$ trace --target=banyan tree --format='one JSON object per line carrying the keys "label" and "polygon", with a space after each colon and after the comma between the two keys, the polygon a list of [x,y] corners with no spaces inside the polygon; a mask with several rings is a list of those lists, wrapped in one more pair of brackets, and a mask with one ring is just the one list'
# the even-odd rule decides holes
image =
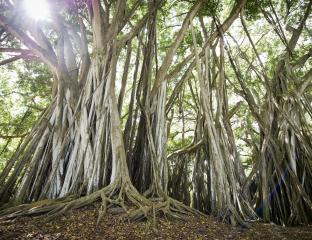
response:
{"label": "banyan tree", "polygon": [[[312,200],[311,94],[310,90],[311,72],[311,49],[306,50],[309,43],[311,1],[251,1],[247,0],[223,1],[105,0],[47,1],[50,13],[46,21],[38,21],[22,13],[26,1],[2,0],[0,4],[0,53],[14,53],[14,57],[1,61],[2,65],[21,59],[43,62],[52,74],[52,100],[7,162],[0,175],[0,188],[1,216],[12,217],[42,213],[52,217],[76,208],[99,202],[99,221],[109,207],[118,207],[132,220],[163,215],[180,219],[185,215],[213,214],[234,224],[259,218],[283,224],[294,224],[312,221]],[[262,38],[255,40],[249,29],[254,25],[258,27],[259,22],[269,29],[281,48],[273,63],[264,62],[259,51]],[[238,143],[243,139],[253,158],[247,171]],[[242,122],[250,124],[241,134],[233,124],[243,110],[249,116]],[[181,141],[179,148],[170,147],[177,135]],[[233,105],[233,96],[240,100]]]}

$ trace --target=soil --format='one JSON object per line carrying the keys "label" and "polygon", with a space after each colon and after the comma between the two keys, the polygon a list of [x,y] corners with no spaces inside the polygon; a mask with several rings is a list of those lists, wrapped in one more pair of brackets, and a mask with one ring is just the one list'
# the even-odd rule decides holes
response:
{"label": "soil", "polygon": [[222,222],[211,216],[201,217],[189,217],[185,220],[171,220],[158,217],[155,224],[153,220],[137,222],[129,222],[125,221],[122,214],[117,214],[118,210],[108,213],[103,217],[98,226],[96,224],[98,213],[98,208],[94,206],[90,206],[76,210],[74,210],[66,216],[61,216],[49,222],[45,221],[45,216],[24,217],[8,220],[0,220],[0,240],[7,239],[34,239],[51,240],[57,239],[61,240],[72,239],[106,239],[104,240],[135,239],[159,240],[162,239],[194,239],[198,240],[203,239],[213,239],[217,240],[225,239],[229,240],[240,239],[283,239],[305,240],[312,239],[312,225],[293,227],[285,227],[272,224],[266,224],[258,222],[246,223],[246,225],[234,227]]}

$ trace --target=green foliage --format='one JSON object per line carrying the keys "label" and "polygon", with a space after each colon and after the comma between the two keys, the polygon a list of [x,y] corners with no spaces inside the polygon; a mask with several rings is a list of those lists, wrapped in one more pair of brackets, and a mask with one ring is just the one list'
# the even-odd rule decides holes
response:
{"label": "green foliage", "polygon": [[261,8],[265,8],[269,6],[270,0],[247,0],[246,4],[244,10],[245,8],[245,15],[248,21],[249,20],[255,20],[260,18],[261,16]]}
{"label": "green foliage", "polygon": [[183,140],[180,138],[172,138],[175,136],[178,134],[179,134],[179,132],[175,132],[170,135],[172,136],[169,136],[169,140],[167,144],[168,144],[167,147],[168,153],[170,153],[176,150],[181,149],[186,146],[192,143],[193,137],[191,136],[188,137]]}
{"label": "green foliage", "polygon": [[52,74],[44,64],[36,62],[26,62],[23,69],[18,69],[18,78],[17,85],[18,83],[18,88],[26,92],[30,92],[32,96],[27,97],[35,97],[40,98],[43,102],[39,101],[38,104],[40,105],[45,104],[51,100],[50,95],[52,88],[52,78],[53,78]]}
{"label": "green foliage", "polygon": [[215,16],[220,12],[221,12],[223,8],[222,3],[222,1],[216,0],[208,0],[206,1],[205,1],[198,13],[200,17],[201,15],[202,17],[206,16],[211,17]]}
{"label": "green foliage", "polygon": [[2,75],[0,77],[0,109],[1,113],[0,118],[0,170],[2,169],[6,161],[8,160],[15,150],[19,142],[32,127],[35,122],[42,111],[51,100],[51,95],[52,75],[44,64],[36,62],[25,62],[27,63],[14,62],[16,63],[3,66],[1,68]]}
{"label": "green foliage", "polygon": [[[186,46],[193,46],[193,40],[191,31],[188,31],[188,32],[185,37],[184,40],[184,44],[186,44]],[[196,43],[200,45],[199,46],[203,43],[203,39],[201,34],[198,28],[196,28],[194,29],[195,33]]]}

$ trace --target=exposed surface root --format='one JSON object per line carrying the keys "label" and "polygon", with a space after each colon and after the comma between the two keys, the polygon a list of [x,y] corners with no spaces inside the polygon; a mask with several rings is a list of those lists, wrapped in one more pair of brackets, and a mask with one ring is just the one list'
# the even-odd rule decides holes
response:
{"label": "exposed surface root", "polygon": [[21,205],[4,210],[0,212],[1,219],[6,219],[15,218],[21,216],[27,216],[47,213],[47,222],[59,216],[67,213],[74,209],[80,208],[94,203],[101,200],[101,204],[97,222],[98,224],[104,215],[105,215],[109,208],[118,209],[118,212],[125,212],[125,220],[134,221],[145,219],[154,219],[158,216],[163,216],[176,219],[183,219],[187,216],[194,215],[203,215],[202,213],[185,205],[184,204],[165,195],[163,197],[155,198],[147,198],[138,192],[130,182],[126,181],[116,181],[104,188],[89,195],[74,199],[70,197],[54,200],[45,200],[34,202],[35,203]]}

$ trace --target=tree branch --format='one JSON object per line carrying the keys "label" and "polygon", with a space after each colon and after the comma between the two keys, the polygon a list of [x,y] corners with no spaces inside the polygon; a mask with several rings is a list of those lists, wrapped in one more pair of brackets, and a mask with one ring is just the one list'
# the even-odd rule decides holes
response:
{"label": "tree branch", "polygon": [[27,136],[28,132],[23,134],[9,135],[4,135],[0,134],[0,138],[2,139],[6,139],[21,138]]}
{"label": "tree branch", "polygon": [[14,24],[10,24],[3,16],[0,16],[0,25],[4,28],[11,34],[20,40],[24,45],[33,50],[36,55],[38,56],[53,69],[55,70],[57,66],[57,64],[56,59],[55,59],[51,56],[49,52],[40,46],[26,34],[17,28]]}
{"label": "tree branch", "polygon": [[10,58],[6,59],[2,61],[0,61],[0,66],[16,61],[20,59],[25,59],[27,60],[34,59],[38,58],[36,56],[27,54],[19,54],[21,55],[17,55]]}

